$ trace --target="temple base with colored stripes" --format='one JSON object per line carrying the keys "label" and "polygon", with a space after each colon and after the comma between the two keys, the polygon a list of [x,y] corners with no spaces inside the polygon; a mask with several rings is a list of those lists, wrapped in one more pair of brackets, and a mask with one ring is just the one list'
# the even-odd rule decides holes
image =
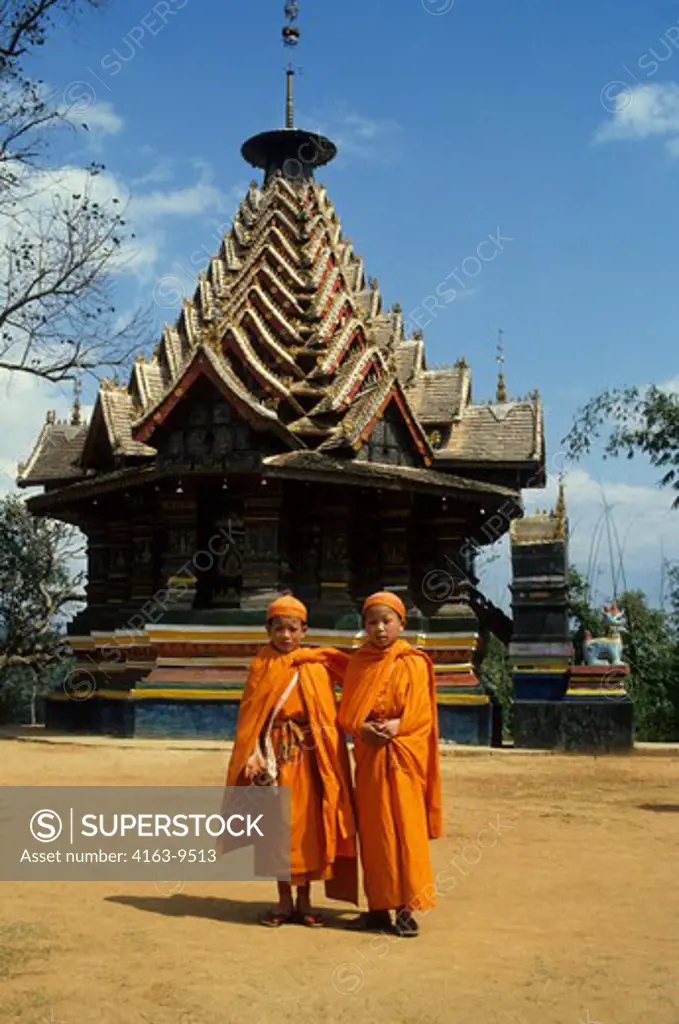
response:
{"label": "temple base with colored stripes", "polygon": [[[46,727],[63,731],[133,737],[233,739],[239,704],[251,659],[267,638],[262,625],[244,621],[242,625],[157,624],[140,631],[121,630],[69,638],[78,666],[60,691],[49,694],[45,704]],[[483,688],[475,671],[479,642],[477,631],[438,632],[434,629],[404,632],[404,637],[431,656],[435,666],[439,725],[441,740],[472,745],[501,745],[502,732],[501,708]],[[350,651],[362,642],[359,619],[352,616],[351,628],[310,629],[306,639],[310,646],[329,645]]]}
{"label": "temple base with colored stripes", "polygon": [[515,747],[527,749],[546,749],[588,753],[625,752],[633,749],[634,707],[626,688],[630,671],[628,665],[612,666],[605,665],[589,666],[572,665],[562,670],[560,677],[554,666],[551,674],[534,668],[531,675],[528,670],[513,673],[516,698],[513,709],[513,730]]}

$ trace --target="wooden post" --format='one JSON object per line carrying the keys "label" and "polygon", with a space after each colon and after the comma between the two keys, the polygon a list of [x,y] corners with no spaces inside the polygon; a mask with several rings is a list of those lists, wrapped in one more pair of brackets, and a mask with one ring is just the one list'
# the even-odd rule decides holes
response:
{"label": "wooden post", "polygon": [[320,601],[320,582],[321,544],[320,493],[308,483],[302,493],[302,500],[297,499],[296,505],[291,501],[289,507],[284,508],[283,520],[287,527],[282,544],[289,548],[290,578],[290,586],[294,594],[309,607],[317,607]]}
{"label": "wooden post", "polygon": [[161,571],[162,585],[169,593],[167,605],[173,609],[189,610],[193,608],[196,593],[197,573],[193,561],[197,552],[197,508],[195,492],[186,484],[177,483],[177,487],[183,487],[180,492],[161,494],[159,500],[162,521],[165,526],[165,542],[162,554]]}
{"label": "wooden post", "polygon": [[473,554],[475,546],[472,540],[466,540],[464,536],[469,524],[468,518],[442,509],[441,514],[427,520],[427,527],[433,534],[436,566],[425,578],[423,584],[424,596],[436,605],[432,617],[438,619],[462,619],[468,621],[471,629],[478,627],[478,620],[471,605],[471,592],[478,582],[473,570]]}
{"label": "wooden post", "polygon": [[381,501],[381,558],[382,588],[396,593],[404,602],[408,615],[422,615],[411,591],[411,547],[410,530],[412,510],[412,495],[400,492],[391,492]]}
{"label": "wooden post", "polygon": [[321,607],[333,612],[352,612],[356,609],[350,593],[351,573],[349,539],[349,510],[346,502],[337,497],[332,499],[332,503],[325,506],[322,511],[321,556],[321,564],[319,568]]}
{"label": "wooden post", "polygon": [[279,526],[281,507],[283,498],[281,484],[277,481],[261,481],[256,489],[245,495],[243,517],[245,529],[245,539],[243,555],[243,583],[241,599],[241,608],[249,610],[263,610],[281,592],[279,538]]}

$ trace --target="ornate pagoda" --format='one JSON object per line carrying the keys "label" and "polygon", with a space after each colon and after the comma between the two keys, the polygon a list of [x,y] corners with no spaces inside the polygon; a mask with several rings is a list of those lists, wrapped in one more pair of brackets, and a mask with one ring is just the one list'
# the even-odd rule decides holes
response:
{"label": "ornate pagoda", "polygon": [[59,422],[51,411],[18,480],[20,487],[44,487],[27,501],[32,512],[77,525],[88,538],[87,606],[67,627],[79,668],[47,702],[47,725],[127,735],[231,735],[249,660],[264,638],[263,613],[272,596],[291,589],[310,609],[309,642],[351,647],[359,641],[361,600],[376,588],[399,591],[409,610],[407,637],[430,653],[436,662],[442,735],[462,742],[489,743],[498,738],[499,710],[479,682],[478,667],[489,630],[509,641],[512,623],[477,591],[473,556],[522,514],[520,488],[544,485],[543,419],[539,396],[508,401],[501,381],[495,403],[473,403],[470,368],[463,358],[447,369],[428,369],[422,336],[407,337],[400,305],[385,309],[377,282],[368,276],[315,172],[337,153],[332,141],[293,126],[292,69],[288,69],[286,128],[261,134],[243,144],[243,157],[264,174],[245,194],[228,233],[174,323],[166,325],[151,355],[138,355],[126,381],[102,381],[90,422],[82,422],[77,406],[69,422]]}

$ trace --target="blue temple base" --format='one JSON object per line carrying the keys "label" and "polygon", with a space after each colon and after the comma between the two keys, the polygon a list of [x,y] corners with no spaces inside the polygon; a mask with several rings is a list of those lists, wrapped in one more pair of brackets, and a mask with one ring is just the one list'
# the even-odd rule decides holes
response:
{"label": "blue temple base", "polygon": [[[133,738],[221,739],[227,741],[234,739],[239,705],[238,701],[193,700],[187,701],[152,699],[141,701],[110,700],[99,698],[80,702],[46,701],[45,726],[52,730]],[[497,704],[462,705],[438,705],[440,741],[477,746],[500,746],[502,733],[501,709]]]}
{"label": "blue temple base", "polygon": [[485,746],[501,746],[502,734],[501,708],[498,704],[489,703],[480,705],[464,706],[438,705],[439,738],[443,742],[451,742],[462,745]]}

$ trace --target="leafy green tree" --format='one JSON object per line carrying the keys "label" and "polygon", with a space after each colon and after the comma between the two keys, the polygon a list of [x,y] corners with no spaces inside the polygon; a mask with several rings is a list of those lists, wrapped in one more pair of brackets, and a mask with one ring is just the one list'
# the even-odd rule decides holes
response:
{"label": "leafy green tree", "polygon": [[652,741],[672,741],[677,738],[676,724],[679,705],[679,689],[674,671],[677,657],[677,642],[668,613],[649,607],[646,597],[640,590],[622,594],[618,604],[625,610],[629,631],[626,648],[626,657],[631,669],[630,695],[635,703],[637,730],[640,739]]}
{"label": "leafy green tree", "polygon": [[[587,403],[578,413],[571,431],[563,440],[568,457],[577,459],[590,451],[594,440],[600,437],[604,428],[609,431],[604,450],[605,455],[615,457],[623,455],[630,459],[637,455],[645,456],[653,467],[661,470],[660,485],[679,491],[679,396],[655,386],[642,389],[634,387],[607,390]],[[679,508],[679,492],[673,503],[673,508]]]}
{"label": "leafy green tree", "polygon": [[84,573],[71,570],[72,560],[80,554],[80,544],[74,528],[60,522],[32,516],[20,498],[11,495],[0,501],[0,700],[6,716],[28,705],[31,721],[35,723],[37,698],[54,684],[55,674],[66,669],[71,660],[63,628],[64,619],[85,599],[81,589]]}
{"label": "leafy green tree", "polygon": [[603,616],[601,610],[593,607],[590,602],[589,586],[585,577],[575,566],[571,565],[569,569],[568,600],[569,611],[571,618],[571,638],[573,642],[576,660],[580,663],[584,662],[584,634],[587,630],[594,636],[600,636],[603,628]]}
{"label": "leafy green tree", "polygon": [[498,702],[502,709],[503,739],[508,739],[512,736],[513,713],[513,685],[511,667],[507,646],[498,639],[493,634],[489,634],[487,644],[479,674],[482,685]]}

